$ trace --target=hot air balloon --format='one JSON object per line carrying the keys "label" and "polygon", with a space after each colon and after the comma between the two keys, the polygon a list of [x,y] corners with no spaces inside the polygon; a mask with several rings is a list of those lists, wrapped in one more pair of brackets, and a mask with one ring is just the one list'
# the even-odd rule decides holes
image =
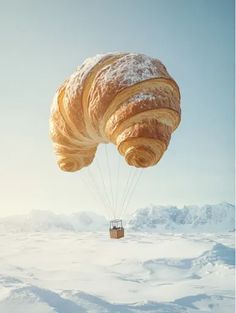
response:
{"label": "hot air balloon", "polygon": [[[181,118],[180,99],[180,93],[178,85],[168,73],[165,67],[159,60],[137,53],[108,53],[110,54],[99,55],[88,59],[59,87],[52,102],[50,120],[50,134],[59,167],[64,171],[71,172],[79,171],[92,163],[95,157],[98,145],[111,143],[115,145],[118,151],[123,157],[128,165],[138,168],[146,168],[156,165],[167,149],[173,132],[178,127]],[[124,236],[124,230],[120,219],[111,220],[110,233],[112,238],[119,238]]]}

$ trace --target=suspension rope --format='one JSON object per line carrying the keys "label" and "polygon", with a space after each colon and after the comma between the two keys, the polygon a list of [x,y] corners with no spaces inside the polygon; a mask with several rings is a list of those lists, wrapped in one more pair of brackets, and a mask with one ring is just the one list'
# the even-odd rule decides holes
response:
{"label": "suspension rope", "polygon": [[99,186],[96,181],[90,169],[87,169],[87,173],[88,177],[92,183],[94,189],[96,193],[100,198],[102,201],[104,207],[108,210],[109,206],[107,203],[107,199],[104,196],[99,187]]}
{"label": "suspension rope", "polygon": [[112,182],[111,175],[110,164],[107,150],[107,146],[105,144],[105,150],[107,162],[108,168],[108,172],[110,184],[111,196],[111,209],[113,213],[113,214],[115,218],[114,205],[114,198],[113,193]]}
{"label": "suspension rope", "polygon": [[[117,163],[116,161],[117,168],[113,174],[117,173],[116,177],[112,180],[112,170],[106,144],[105,146],[105,152],[106,156],[103,160],[107,166],[106,167],[108,173],[102,169],[98,158],[98,156],[93,164],[94,165],[93,170],[96,168],[98,170],[93,173],[98,173],[97,177],[98,181],[95,178],[92,172],[91,173],[91,168],[87,167],[87,174],[87,181],[81,177],[85,183],[92,191],[92,195],[99,199],[100,202],[108,214],[109,217],[116,219],[117,217],[122,218],[126,214],[131,200],[134,194],[137,185],[139,181],[143,171],[135,169],[130,166],[128,172],[125,167],[125,169],[128,173],[128,177],[125,183],[120,185],[120,181],[121,175],[120,171],[121,163],[121,158],[119,154],[117,156]],[[119,190],[122,188],[124,190]],[[87,182],[90,181],[91,183]]]}
{"label": "suspension rope", "polygon": [[93,176],[92,171],[91,173],[90,168],[87,168],[88,171],[87,171],[92,182],[97,193],[100,197],[102,200],[104,205],[107,209],[109,212],[109,203],[107,202],[108,200],[105,196],[105,199],[101,191],[100,190],[99,186],[96,181],[94,177]]}
{"label": "suspension rope", "polygon": [[136,177],[136,180],[130,190],[130,193],[125,205],[124,209],[121,213],[121,218],[123,215],[124,217],[127,211],[128,207],[128,206],[133,196],[136,189],[136,187],[143,173],[143,169],[142,168]]}
{"label": "suspension rope", "polygon": [[121,215],[124,209],[125,204],[127,200],[127,198],[129,194],[130,190],[132,187],[135,177],[137,173],[134,171],[133,170],[130,181],[125,194],[123,200],[121,208],[120,215]]}
{"label": "suspension rope", "polygon": [[103,172],[102,172],[98,158],[97,159],[95,162],[96,167],[97,167],[99,172],[99,176],[101,179],[103,187],[104,196],[106,199],[108,204],[109,210],[111,210],[112,211],[112,215],[114,215],[111,204],[110,198],[109,195],[109,191],[107,189],[106,182],[105,184],[105,179],[103,175]]}
{"label": "suspension rope", "polygon": [[125,216],[126,213],[129,205],[131,201],[136,190],[136,188],[142,176],[144,171],[142,170],[144,169],[141,169],[138,176],[136,181],[134,185],[133,184],[133,189],[132,189],[126,204],[125,211],[124,209],[123,215]]}
{"label": "suspension rope", "polygon": [[121,159],[119,153],[117,153],[118,162],[116,182],[115,197],[115,201],[114,205],[115,211],[115,220],[117,217],[117,212],[119,203],[118,199],[119,201],[119,187],[120,170]]}
{"label": "suspension rope", "polygon": [[[95,190],[92,184],[89,183],[87,179],[85,179],[85,175],[83,174],[86,174],[81,172],[80,175],[80,177],[83,183],[90,191],[93,198],[93,199],[97,200],[95,199],[99,200],[100,204],[101,204],[102,208],[106,209],[106,215],[107,213],[109,218],[110,214],[105,203],[104,204],[104,199],[102,199],[101,195],[95,191]],[[89,178],[88,175],[87,178]]]}
{"label": "suspension rope", "polygon": [[130,191],[131,186],[132,188],[133,183],[136,173],[136,171],[132,168],[130,168],[130,173],[127,185],[126,186],[126,190],[125,188],[123,199],[122,198],[121,212],[123,211],[125,202],[126,202],[127,197]]}
{"label": "suspension rope", "polygon": [[121,201],[120,205],[121,203],[121,207],[123,207],[123,203],[124,203],[127,191],[130,184],[129,184],[132,172],[132,168],[129,168],[129,172],[125,185],[124,183],[124,188],[122,194]]}

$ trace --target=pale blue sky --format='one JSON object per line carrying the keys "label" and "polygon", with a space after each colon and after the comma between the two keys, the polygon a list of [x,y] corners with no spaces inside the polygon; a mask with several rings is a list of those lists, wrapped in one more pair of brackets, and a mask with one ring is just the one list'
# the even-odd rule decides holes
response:
{"label": "pale blue sky", "polygon": [[[160,59],[167,67],[180,86],[182,98],[182,121],[180,127],[174,134],[168,150],[159,164],[143,173],[133,200],[130,204],[130,210],[152,204],[172,204],[176,205],[214,203],[222,201],[234,202],[234,0],[119,0],[68,1],[57,0],[43,1],[36,0],[6,1],[0,0],[0,41],[1,45],[0,72],[1,93],[0,98],[1,121],[0,126],[1,155],[0,172],[0,216],[23,213],[33,209],[49,209],[59,213],[80,210],[100,210],[98,203],[93,199],[81,180],[78,174],[63,173],[57,168],[48,134],[48,120],[50,103],[56,89],[63,81],[85,58],[101,53],[117,51],[141,52]],[[114,151],[109,148],[110,153],[115,155]]]}

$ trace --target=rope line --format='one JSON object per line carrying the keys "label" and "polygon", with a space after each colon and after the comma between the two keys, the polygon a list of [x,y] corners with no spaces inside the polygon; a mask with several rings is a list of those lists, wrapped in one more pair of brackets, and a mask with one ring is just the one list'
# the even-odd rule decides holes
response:
{"label": "rope line", "polygon": [[114,200],[112,184],[111,173],[110,164],[107,150],[107,146],[105,144],[105,150],[107,162],[108,168],[108,172],[110,184],[111,196],[111,209],[113,212],[114,217],[115,217],[114,208]]}
{"label": "rope line", "polygon": [[127,212],[128,207],[132,199],[139,181],[140,181],[141,177],[143,174],[143,169],[142,169],[139,174],[135,183],[133,186],[133,188],[130,193],[129,197],[127,201],[125,209],[123,213],[124,217]]}
{"label": "rope line", "polygon": [[[135,168],[126,166],[121,168],[121,158],[119,154],[117,154],[116,163],[116,168],[111,167],[109,156],[106,144],[105,146],[105,151],[106,157],[101,159],[99,163],[98,155],[96,159],[91,168],[87,167],[83,174],[86,174],[87,181],[81,174],[81,178],[89,188],[92,196],[97,198],[110,218],[123,218],[126,214],[135,191],[138,183],[143,173],[143,169],[139,170]],[[122,179],[124,169],[127,179]],[[113,171],[114,176],[112,180],[112,174],[111,169]],[[105,171],[103,168],[103,162],[106,169]],[[102,164],[100,163],[102,159]]]}
{"label": "rope line", "polygon": [[128,177],[126,181],[126,184],[124,185],[124,189],[122,193],[121,203],[121,207],[123,207],[123,206],[125,199],[128,188],[130,184],[130,179],[132,175],[132,168],[130,168],[129,171]]}
{"label": "rope line", "polygon": [[130,171],[131,169],[131,173],[129,181],[127,185],[127,187],[124,193],[123,202],[122,200],[121,212],[123,211],[125,203],[131,188],[136,175],[136,171],[135,170],[131,168]]}
{"label": "rope line", "polygon": [[128,185],[126,192],[125,192],[121,208],[120,215],[121,216],[124,209],[125,204],[127,200],[127,198],[129,194],[131,187],[132,189],[133,182],[135,178],[136,173],[137,172],[133,171],[131,177],[131,178]]}
{"label": "rope line", "polygon": [[[105,204],[103,199],[100,196],[95,190],[93,186],[84,178],[86,177],[83,177],[85,173],[80,173],[80,177],[83,183],[87,188],[88,189],[89,189],[93,198],[94,199],[96,200],[97,199],[100,203],[102,207],[102,208],[106,209],[105,211],[108,216],[110,216],[110,213],[108,213],[106,204]],[[87,177],[88,179],[88,174]]]}
{"label": "rope line", "polygon": [[97,160],[95,162],[96,167],[98,168],[99,174],[100,177],[102,182],[104,194],[105,194],[104,196],[106,199],[108,204],[109,210],[109,211],[111,210],[112,211],[112,215],[114,215],[112,208],[112,207],[109,195],[109,191],[107,189],[106,182],[105,184],[105,179],[102,172],[99,161],[98,162],[98,157]]}
{"label": "rope line", "polygon": [[96,181],[93,176],[92,171],[91,173],[90,168],[87,168],[87,173],[89,174],[91,181],[92,181],[96,191],[99,196],[100,194],[100,197],[103,201],[104,206],[106,207],[109,212],[109,203],[107,202],[107,198],[103,196],[102,192],[101,192],[99,187]]}
{"label": "rope line", "polygon": [[125,215],[127,212],[128,206],[133,196],[136,189],[136,187],[143,173],[143,169],[141,170],[140,171],[136,177],[136,180],[132,187],[131,186],[129,197],[127,199],[124,209],[121,213],[121,217],[125,216]]}
{"label": "rope line", "polygon": [[115,220],[117,216],[117,212],[119,203],[118,199],[119,201],[119,187],[118,189],[119,185],[120,171],[120,169],[121,159],[119,153],[117,153],[118,162],[116,182],[115,198],[114,208],[115,206]]}

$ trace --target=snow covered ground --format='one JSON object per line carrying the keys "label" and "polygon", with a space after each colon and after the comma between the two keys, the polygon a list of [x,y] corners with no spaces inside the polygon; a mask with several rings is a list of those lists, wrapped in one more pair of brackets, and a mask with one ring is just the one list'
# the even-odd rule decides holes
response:
{"label": "snow covered ground", "polygon": [[91,232],[0,232],[0,313],[136,313],[140,312],[153,313],[198,313],[204,312],[221,313],[234,313],[234,232],[216,233],[190,233],[186,234],[134,232],[130,230],[122,240],[111,240],[106,232],[101,231]]}

